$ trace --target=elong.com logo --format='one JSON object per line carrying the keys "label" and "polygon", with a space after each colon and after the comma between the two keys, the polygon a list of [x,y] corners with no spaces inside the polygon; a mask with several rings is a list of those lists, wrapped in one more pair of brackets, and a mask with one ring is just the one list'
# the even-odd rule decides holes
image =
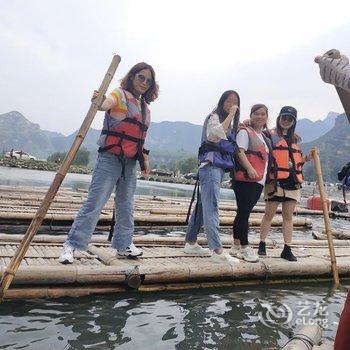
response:
{"label": "elong.com logo", "polygon": [[312,303],[307,300],[303,301],[298,301],[294,311],[285,303],[274,304],[266,303],[262,303],[261,306],[263,310],[258,312],[258,316],[261,323],[263,323],[266,327],[273,328],[277,325],[290,325],[294,315],[295,317],[294,323],[297,325],[311,325],[318,324],[324,328],[328,328],[328,318],[327,305],[317,301]]}
{"label": "elong.com logo", "polygon": [[273,328],[278,324],[279,325],[289,324],[292,320],[293,316],[293,312],[291,308],[287,304],[283,303],[278,305],[272,305],[268,303],[264,303],[260,306],[264,309],[261,311],[259,311],[258,315],[260,322],[264,324],[266,327]]}

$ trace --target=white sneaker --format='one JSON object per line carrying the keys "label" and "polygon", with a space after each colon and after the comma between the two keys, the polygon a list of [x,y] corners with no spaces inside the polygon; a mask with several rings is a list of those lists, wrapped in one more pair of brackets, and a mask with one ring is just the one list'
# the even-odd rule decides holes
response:
{"label": "white sneaker", "polygon": [[255,252],[251,247],[248,246],[244,248],[241,248],[240,252],[237,255],[237,257],[244,260],[248,262],[257,262],[259,261],[259,257],[257,256]]}
{"label": "white sneaker", "polygon": [[205,255],[209,255],[210,253],[209,249],[205,248],[204,248],[201,246],[196,242],[196,243],[192,245],[186,242],[183,252],[187,254]]}
{"label": "white sneaker", "polygon": [[237,257],[240,252],[241,248],[241,246],[239,245],[233,244],[230,250],[229,254],[232,256]]}
{"label": "white sneaker", "polygon": [[218,254],[215,252],[214,251],[211,257],[211,260],[218,263],[225,263],[234,264],[239,263],[239,260],[236,258],[230,256],[227,252],[223,252],[222,254]]}
{"label": "white sneaker", "polygon": [[123,250],[117,250],[117,257],[127,257],[134,258],[142,255],[143,253],[143,251],[135,246],[132,242],[131,245],[125,248],[127,249]]}
{"label": "white sneaker", "polygon": [[58,263],[67,264],[72,264],[74,261],[74,248],[67,243],[64,243],[63,246],[63,251],[58,260],[60,262]]}

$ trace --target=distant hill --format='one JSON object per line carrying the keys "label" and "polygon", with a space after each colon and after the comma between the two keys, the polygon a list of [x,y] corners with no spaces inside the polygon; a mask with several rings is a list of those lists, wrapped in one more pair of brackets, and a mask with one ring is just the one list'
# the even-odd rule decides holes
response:
{"label": "distant hill", "polygon": [[[72,143],[78,131],[66,136],[59,133],[41,130],[39,125],[32,123],[28,120],[19,112],[13,111],[0,116],[0,152],[8,151],[12,148],[22,150],[39,158],[45,158],[55,152],[59,152],[67,151]],[[150,148],[153,154],[160,154],[169,156],[169,152],[175,152],[181,155],[196,154],[200,141],[202,127],[186,122],[168,122],[164,122],[156,123],[152,122],[148,132],[146,147]],[[91,128],[86,136],[82,145],[88,149],[92,154],[93,160],[98,147],[96,143],[100,135],[100,130]]]}
{"label": "distant hill", "polygon": [[296,132],[301,136],[303,142],[309,142],[314,140],[323,135],[330,130],[331,130],[335,123],[335,119],[340,114],[333,112],[329,112],[325,119],[314,122],[308,119],[304,118],[298,120],[296,128]]}
{"label": "distant hill", "polygon": [[[39,125],[30,122],[20,113],[16,111],[13,111],[0,116],[0,151],[7,151],[11,149],[22,150],[39,158],[45,158],[58,149],[52,140],[55,139],[63,141],[65,137],[64,135],[47,131],[41,130]],[[61,144],[57,141],[57,145]]]}
{"label": "distant hill", "polygon": [[[322,121],[313,122],[307,119],[299,119],[297,130],[303,140],[313,139],[310,143],[305,141],[302,145],[304,152],[316,146],[320,149],[324,176],[327,181],[336,181],[336,173],[346,162],[350,161],[350,127],[345,115],[337,115],[332,112]],[[39,158],[45,158],[55,152],[67,151],[75,138],[77,132],[67,136],[59,133],[41,130],[39,125],[32,123],[16,110],[0,116],[0,152],[8,151],[12,148],[25,151]],[[146,146],[151,149],[151,159],[153,164],[164,165],[189,156],[196,155],[201,138],[202,126],[192,124],[188,122],[171,122],[165,121],[158,123],[151,123],[147,139]],[[101,131],[91,128],[82,144],[91,152],[92,164],[96,158],[97,142]],[[308,164],[304,168],[307,179],[314,180],[312,165]],[[323,135],[321,130],[326,130]],[[316,139],[312,138],[319,135]]]}
{"label": "distant hill", "polygon": [[[322,136],[311,142],[305,143],[301,145],[304,154],[307,154],[313,147],[317,147],[320,151],[320,157],[323,175],[324,179],[327,181],[337,182],[337,173],[346,163],[350,161],[350,125],[345,114],[340,114],[336,118],[334,127]],[[309,180],[315,180],[314,170],[314,166],[312,162],[305,164],[304,169],[305,178]]]}

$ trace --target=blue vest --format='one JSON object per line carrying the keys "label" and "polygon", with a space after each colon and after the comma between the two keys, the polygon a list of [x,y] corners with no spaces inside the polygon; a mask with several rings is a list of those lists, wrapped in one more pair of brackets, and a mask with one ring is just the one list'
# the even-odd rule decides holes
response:
{"label": "blue vest", "polygon": [[234,159],[234,153],[236,152],[237,148],[235,141],[235,136],[232,131],[231,127],[226,131],[227,140],[223,139],[216,143],[208,141],[207,136],[207,127],[209,119],[212,115],[211,113],[205,120],[203,126],[202,134],[201,145],[198,152],[198,157],[199,163],[210,162],[214,166],[221,168],[226,172],[233,170],[235,166]]}

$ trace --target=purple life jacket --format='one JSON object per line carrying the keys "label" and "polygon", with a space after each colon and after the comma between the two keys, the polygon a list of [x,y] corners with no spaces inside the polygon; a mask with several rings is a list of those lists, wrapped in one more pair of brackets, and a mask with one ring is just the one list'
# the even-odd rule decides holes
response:
{"label": "purple life jacket", "polygon": [[198,152],[198,156],[199,164],[201,163],[210,162],[214,166],[218,167],[222,169],[226,172],[229,172],[235,168],[234,155],[237,149],[235,139],[235,135],[230,127],[226,133],[227,137],[227,141],[223,139],[216,143],[208,141],[207,136],[207,127],[209,119],[213,114],[210,114],[205,120],[203,126],[202,134],[201,145]]}

